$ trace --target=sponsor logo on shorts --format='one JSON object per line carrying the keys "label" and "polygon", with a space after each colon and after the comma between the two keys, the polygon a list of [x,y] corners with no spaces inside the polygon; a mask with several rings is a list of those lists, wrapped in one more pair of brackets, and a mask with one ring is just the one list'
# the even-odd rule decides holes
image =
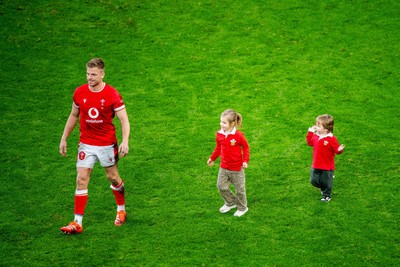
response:
{"label": "sponsor logo on shorts", "polygon": [[78,155],[80,160],[84,160],[86,156],[85,152],[81,151],[81,153],[80,151]]}

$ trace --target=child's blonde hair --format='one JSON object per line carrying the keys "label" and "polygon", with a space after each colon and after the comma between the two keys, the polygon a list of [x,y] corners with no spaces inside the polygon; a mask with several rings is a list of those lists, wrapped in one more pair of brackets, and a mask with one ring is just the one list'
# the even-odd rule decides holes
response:
{"label": "child's blonde hair", "polygon": [[316,122],[320,122],[323,127],[323,128],[328,130],[328,132],[333,133],[334,127],[334,119],[331,115],[327,114],[323,114],[325,115],[320,115],[316,118]]}
{"label": "child's blonde hair", "polygon": [[242,127],[242,116],[241,114],[236,112],[235,110],[231,109],[226,109],[221,115],[221,117],[225,117],[228,121],[230,123],[232,123],[233,122],[235,126],[239,128]]}

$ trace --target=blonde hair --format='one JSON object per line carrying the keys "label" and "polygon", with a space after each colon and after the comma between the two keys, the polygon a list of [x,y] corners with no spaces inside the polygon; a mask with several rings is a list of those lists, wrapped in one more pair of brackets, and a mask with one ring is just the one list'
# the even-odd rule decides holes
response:
{"label": "blonde hair", "polygon": [[104,61],[100,58],[94,58],[90,60],[86,65],[87,68],[95,68],[95,67],[101,70],[104,70],[105,66],[105,65]]}
{"label": "blonde hair", "polygon": [[333,133],[334,127],[334,119],[331,115],[327,114],[322,114],[324,115],[320,115],[316,118],[316,122],[320,122],[323,127],[323,128],[328,130],[328,132]]}
{"label": "blonde hair", "polygon": [[236,112],[235,110],[231,109],[226,109],[221,115],[221,117],[223,117],[227,119],[229,123],[231,123],[233,122],[235,126],[239,128],[242,127],[242,120],[243,122],[242,116],[241,114]]}

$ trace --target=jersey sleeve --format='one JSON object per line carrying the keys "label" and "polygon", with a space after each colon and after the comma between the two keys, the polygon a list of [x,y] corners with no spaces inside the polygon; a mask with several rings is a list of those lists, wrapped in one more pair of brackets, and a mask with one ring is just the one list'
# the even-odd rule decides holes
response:
{"label": "jersey sleeve", "polygon": [[74,91],[73,98],[73,102],[74,108],[75,106],[78,110],[80,108],[77,95],[78,95],[78,88]]}
{"label": "jersey sleeve", "polygon": [[218,139],[218,133],[216,136],[216,146],[211,156],[210,157],[211,160],[214,161],[220,156],[221,150],[221,145]]}
{"label": "jersey sleeve", "polygon": [[336,137],[333,137],[332,140],[331,146],[335,154],[339,154],[343,153],[343,150],[339,151],[338,149],[340,145]]}
{"label": "jersey sleeve", "polygon": [[308,145],[310,146],[314,146],[313,138],[315,134],[313,132],[309,131],[308,132],[306,136],[306,140]]}
{"label": "jersey sleeve", "polygon": [[242,141],[241,144],[243,151],[243,162],[244,162],[248,163],[250,159],[250,148],[248,143],[244,135],[244,134],[241,135],[242,139],[241,137]]}
{"label": "jersey sleeve", "polygon": [[114,111],[119,111],[125,108],[125,105],[123,100],[121,96],[116,89],[115,91],[114,89],[113,102],[113,107]]}

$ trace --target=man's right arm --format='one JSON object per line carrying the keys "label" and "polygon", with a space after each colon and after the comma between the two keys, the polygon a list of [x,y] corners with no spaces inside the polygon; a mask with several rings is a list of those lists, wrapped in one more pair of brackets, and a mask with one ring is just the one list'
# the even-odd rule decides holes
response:
{"label": "man's right arm", "polygon": [[73,105],[72,106],[71,112],[70,114],[67,121],[64,129],[63,134],[61,138],[59,149],[60,154],[65,157],[67,154],[67,139],[75,127],[75,126],[77,123],[79,116],[79,109]]}

